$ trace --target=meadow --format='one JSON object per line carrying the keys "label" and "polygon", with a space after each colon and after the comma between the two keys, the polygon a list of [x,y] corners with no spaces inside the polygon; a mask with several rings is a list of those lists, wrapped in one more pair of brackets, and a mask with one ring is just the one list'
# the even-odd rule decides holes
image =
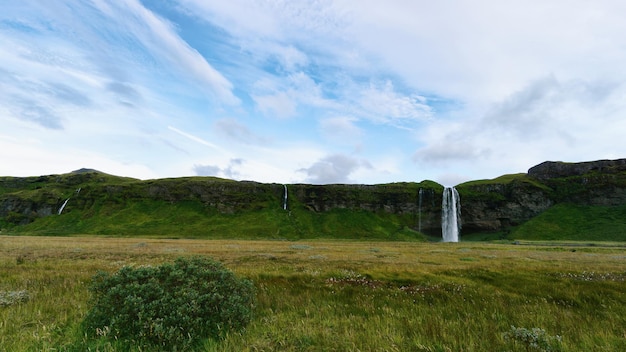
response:
{"label": "meadow", "polygon": [[155,265],[183,256],[198,255],[211,257],[223,263],[238,275],[252,280],[258,290],[254,319],[245,331],[230,334],[222,341],[205,340],[198,351],[578,351],[626,351],[626,249],[622,243],[520,242],[516,243],[472,242],[449,243],[330,240],[291,241],[269,240],[203,240],[128,238],[0,236],[0,349],[8,351],[114,351],[124,347],[105,340],[91,341],[81,333],[80,324],[89,307],[89,286],[92,276],[100,270],[114,272],[124,266]]}

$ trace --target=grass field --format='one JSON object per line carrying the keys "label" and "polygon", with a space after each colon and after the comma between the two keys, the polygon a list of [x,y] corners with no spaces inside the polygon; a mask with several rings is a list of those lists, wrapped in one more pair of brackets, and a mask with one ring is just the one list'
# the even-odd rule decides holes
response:
{"label": "grass field", "polygon": [[237,274],[253,280],[257,289],[257,305],[253,322],[245,332],[231,334],[219,342],[207,340],[198,350],[203,351],[620,351],[626,350],[626,249],[618,243],[522,243],[518,245],[474,242],[447,243],[339,241],[172,240],[136,238],[0,236],[0,351],[112,351],[124,347],[104,340],[90,342],[82,335],[79,324],[89,307],[89,281],[98,270],[113,272],[126,265],[153,265],[190,255],[206,255],[222,262]]}

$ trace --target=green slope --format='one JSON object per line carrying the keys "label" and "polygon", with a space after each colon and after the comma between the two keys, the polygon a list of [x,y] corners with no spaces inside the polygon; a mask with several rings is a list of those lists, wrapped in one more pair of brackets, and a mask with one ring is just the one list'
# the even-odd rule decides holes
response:
{"label": "green slope", "polygon": [[[283,185],[250,183],[207,177],[191,177],[141,181],[136,179],[122,178],[96,172],[85,172],[27,178],[0,178],[0,196],[4,199],[16,199],[28,206],[47,207],[49,216],[39,217],[20,214],[8,214],[0,219],[2,234],[45,235],[63,235],[88,234],[110,236],[138,236],[182,238],[296,239],[311,238],[374,239],[381,240],[426,240],[423,235],[409,228],[415,223],[414,216],[338,208],[327,211],[313,211],[309,204],[303,204],[295,197],[289,198],[289,210],[281,209]],[[323,196],[332,198],[335,193],[344,197],[375,197],[365,189],[351,187],[347,190],[340,185],[325,187]],[[421,184],[402,185],[391,184],[384,187],[397,191],[406,188],[409,193],[416,193]],[[71,198],[60,216],[56,214],[59,208],[67,198]]]}
{"label": "green slope", "polygon": [[339,209],[317,213],[300,208],[286,211],[277,207],[225,214],[196,202],[181,202],[174,204],[162,201],[144,200],[130,203],[116,209],[109,207],[87,212],[76,210],[39,219],[29,224],[12,228],[9,233],[35,235],[58,235],[93,234],[111,236],[138,236],[180,238],[286,239],[325,238],[395,240],[425,240],[423,235],[408,228],[403,218],[389,214]]}
{"label": "green slope", "polygon": [[514,239],[539,240],[562,240],[585,241],[626,241],[626,205],[618,206],[586,206],[567,203],[561,203],[553,206],[544,212],[518,227],[508,237]]}
{"label": "green slope", "polygon": [[[283,186],[279,184],[261,184],[206,177],[189,177],[141,181],[136,179],[113,176],[92,170],[67,174],[20,178],[14,177],[0,177],[0,202],[24,202],[26,210],[34,206],[33,212],[10,212],[0,216],[1,234],[61,235],[88,234],[110,236],[139,236],[181,238],[298,239],[327,238],[387,240],[437,240],[412,230],[418,222],[416,213],[361,210],[361,205],[376,203],[389,207],[417,202],[419,188],[431,190],[430,221],[437,222],[441,186],[431,181],[365,186],[328,185],[324,186],[290,185],[290,195],[288,212],[282,209]],[[462,200],[484,203],[496,209],[516,195],[540,191],[554,201],[555,205],[517,227],[494,232],[479,232],[463,235],[462,240],[499,238],[537,240],[608,241],[626,241],[626,204],[610,206],[587,205],[600,194],[626,188],[626,172],[608,173],[592,172],[581,175],[541,180],[522,174],[504,175],[495,179],[471,181],[458,186]],[[69,201],[62,215],[57,215],[58,209],[68,197]],[[50,216],[39,217],[44,207]],[[425,213],[420,213],[425,223]]]}

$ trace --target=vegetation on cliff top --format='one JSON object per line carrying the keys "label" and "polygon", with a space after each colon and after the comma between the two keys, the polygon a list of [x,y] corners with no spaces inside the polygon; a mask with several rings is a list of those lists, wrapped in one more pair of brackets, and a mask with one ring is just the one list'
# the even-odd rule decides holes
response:
{"label": "vegetation on cliff top", "polygon": [[[440,219],[442,186],[432,181],[375,185],[288,185],[288,208],[283,210],[283,185],[239,181],[210,177],[191,177],[150,180],[140,180],[110,175],[92,170],[81,170],[67,174],[20,178],[16,177],[0,177],[0,229],[5,234],[56,235],[93,234],[111,236],[177,237],[194,238],[286,239],[331,238],[397,240],[425,240],[430,238],[415,230],[421,230],[432,235],[431,240],[436,240]],[[533,207],[533,202],[548,200],[546,208],[537,207],[537,212],[526,209],[521,218],[505,220],[509,223],[492,235],[467,236],[471,238],[591,240],[623,241],[626,224],[623,207],[626,196],[626,172],[614,169],[606,174],[594,168],[584,173],[565,177],[536,178],[528,174],[511,174],[488,180],[470,181],[457,186],[462,200],[462,214],[469,216],[474,203],[486,208],[491,213],[473,212],[474,216],[498,216],[498,209],[515,209],[513,202],[525,200],[525,207]],[[61,217],[55,215],[68,198]],[[481,228],[467,226],[467,235]],[[425,190],[423,202],[419,198],[420,190]]]}
{"label": "vegetation on cliff top", "polygon": [[[332,238],[398,240],[425,240],[424,236],[410,228],[418,222],[416,213],[399,214],[361,209],[350,209],[334,203],[338,199],[346,204],[372,203],[390,195],[416,203],[419,187],[436,187],[437,183],[411,184],[397,183],[373,186],[339,185],[318,186],[290,185],[287,210],[283,209],[283,185],[262,184],[207,177],[191,177],[141,181],[92,172],[25,178],[0,178],[0,196],[26,203],[24,207],[31,210],[30,214],[9,213],[0,219],[0,227],[5,229],[4,233],[38,235],[60,235],[93,234],[112,236],[135,236],[158,237],[268,239]],[[330,204],[330,210],[316,211],[305,198],[318,205]],[[52,216],[34,216],[35,207],[48,207],[47,214]],[[56,212],[69,197],[68,203],[59,217]],[[304,193],[296,197],[292,192]]]}

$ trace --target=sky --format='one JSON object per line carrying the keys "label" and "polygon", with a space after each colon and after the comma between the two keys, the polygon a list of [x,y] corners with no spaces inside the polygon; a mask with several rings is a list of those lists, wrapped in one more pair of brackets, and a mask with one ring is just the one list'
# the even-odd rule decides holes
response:
{"label": "sky", "polygon": [[189,176],[210,176],[271,183],[350,183],[371,184],[433,180],[447,186],[514,173],[521,173],[544,161],[584,161],[626,158],[626,2],[619,0],[505,0],[387,0],[239,0],[217,1],[195,0],[21,0],[0,3],[0,176],[29,176],[60,174],[88,167],[111,174],[146,179]]}

